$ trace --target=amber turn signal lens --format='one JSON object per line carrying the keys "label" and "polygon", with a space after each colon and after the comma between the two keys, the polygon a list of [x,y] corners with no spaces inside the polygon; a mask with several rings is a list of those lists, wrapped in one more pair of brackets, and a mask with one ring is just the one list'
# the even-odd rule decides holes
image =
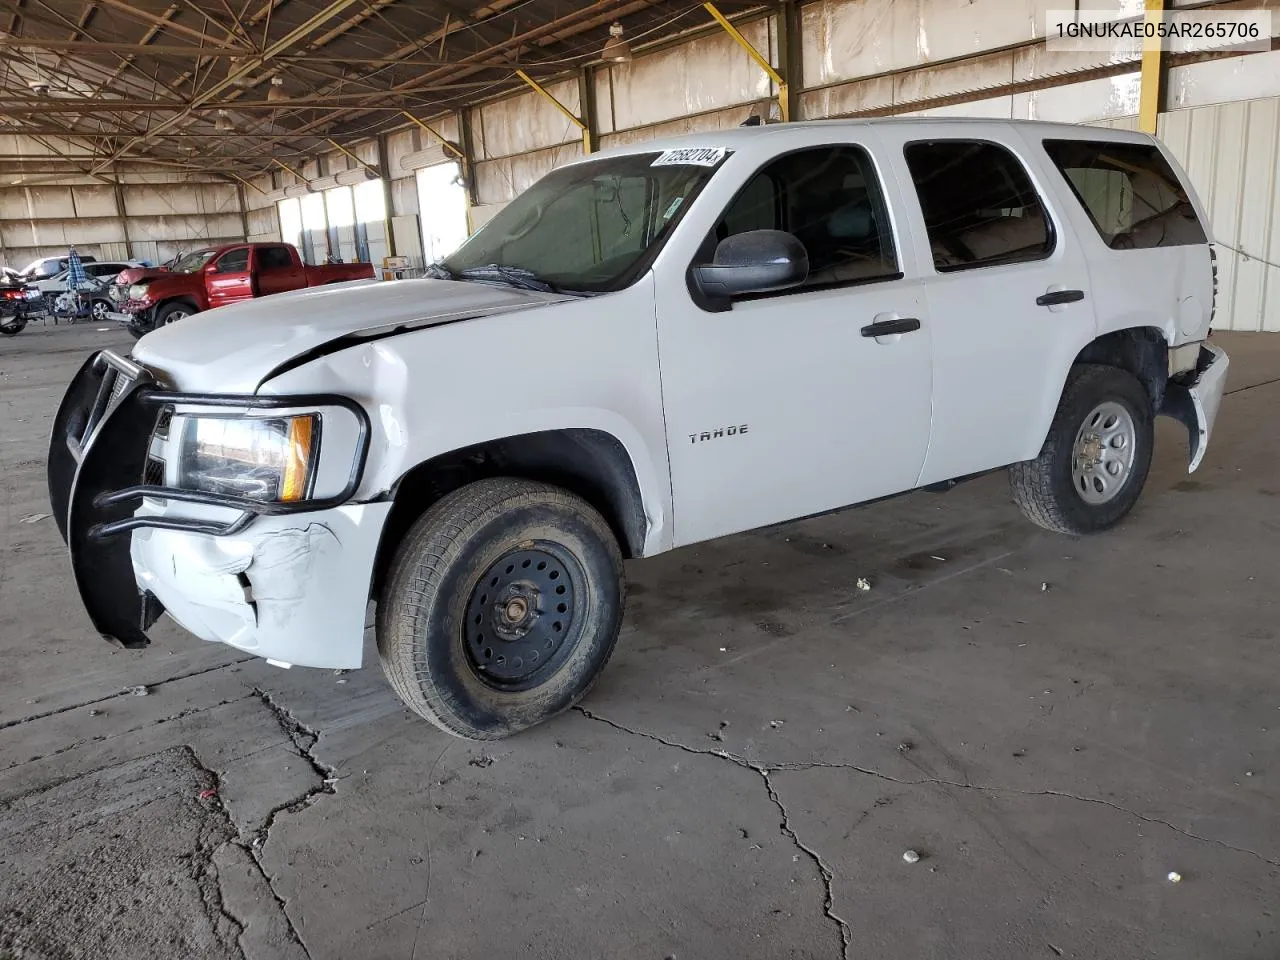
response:
{"label": "amber turn signal lens", "polygon": [[292,417],[289,422],[288,441],[283,479],[280,496],[281,502],[295,502],[305,499],[314,447],[316,417],[313,415]]}

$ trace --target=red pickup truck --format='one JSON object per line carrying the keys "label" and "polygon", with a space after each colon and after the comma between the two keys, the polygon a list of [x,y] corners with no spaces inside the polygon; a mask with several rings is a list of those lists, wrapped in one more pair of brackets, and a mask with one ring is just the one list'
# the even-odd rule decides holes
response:
{"label": "red pickup truck", "polygon": [[160,325],[171,323],[193,314],[243,300],[309,287],[375,277],[371,263],[305,265],[294,246],[283,243],[241,243],[199,250],[185,255],[167,268],[138,268],[121,272],[110,294],[114,307],[106,317],[128,324],[130,332],[137,338]]}

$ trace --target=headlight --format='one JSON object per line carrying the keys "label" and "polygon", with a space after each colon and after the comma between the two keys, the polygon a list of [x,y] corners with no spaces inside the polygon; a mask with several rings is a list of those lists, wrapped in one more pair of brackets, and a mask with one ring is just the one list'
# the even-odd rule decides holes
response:
{"label": "headlight", "polygon": [[143,299],[146,295],[149,287],[145,284],[132,284],[128,290],[128,299]]}
{"label": "headlight", "polygon": [[319,445],[319,415],[309,414],[277,418],[222,417],[184,417],[176,465],[176,485],[183,488],[268,502],[297,502],[310,496]]}

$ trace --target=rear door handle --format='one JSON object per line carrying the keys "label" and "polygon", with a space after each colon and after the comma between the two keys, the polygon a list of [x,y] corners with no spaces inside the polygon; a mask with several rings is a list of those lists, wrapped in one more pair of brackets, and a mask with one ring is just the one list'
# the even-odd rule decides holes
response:
{"label": "rear door handle", "polygon": [[898,318],[874,322],[861,328],[861,336],[870,338],[907,333],[919,330],[921,326],[919,319],[915,318],[902,317]]}
{"label": "rear door handle", "polygon": [[1053,290],[1041,295],[1036,298],[1037,305],[1046,307],[1074,303],[1084,299],[1085,293],[1081,290]]}

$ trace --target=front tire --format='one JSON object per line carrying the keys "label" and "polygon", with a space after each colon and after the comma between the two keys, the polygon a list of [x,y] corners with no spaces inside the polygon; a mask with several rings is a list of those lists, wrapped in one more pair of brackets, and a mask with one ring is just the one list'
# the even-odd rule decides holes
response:
{"label": "front tire", "polygon": [[28,320],[24,317],[12,317],[11,319],[0,321],[0,334],[7,336],[14,336],[23,331],[26,327]]}
{"label": "front tire", "polygon": [[396,553],[377,608],[377,643],[384,670],[393,688],[411,709],[450,734],[471,740],[499,740],[566,711],[584,697],[613,653],[621,623],[625,591],[620,550],[607,522],[586,501],[560,488],[521,479],[497,478],[476,482],[446,495],[414,524]]}
{"label": "front tire", "polygon": [[186,303],[174,302],[165,305],[158,309],[155,319],[154,326],[156,328],[182,320],[198,311]]}
{"label": "front tire", "polygon": [[107,313],[111,311],[113,306],[110,301],[101,299],[96,299],[91,302],[90,309],[90,317],[93,322],[98,323],[104,323],[108,321]]}
{"label": "front tire", "polygon": [[1140,495],[1149,471],[1154,441],[1154,412],[1149,395],[1134,375],[1114,367],[1079,363],[1070,371],[1059,406],[1038,458],[1009,466],[1012,499],[1029,519],[1048,530],[1075,535],[1094,533],[1113,527],[1131,510]]}

